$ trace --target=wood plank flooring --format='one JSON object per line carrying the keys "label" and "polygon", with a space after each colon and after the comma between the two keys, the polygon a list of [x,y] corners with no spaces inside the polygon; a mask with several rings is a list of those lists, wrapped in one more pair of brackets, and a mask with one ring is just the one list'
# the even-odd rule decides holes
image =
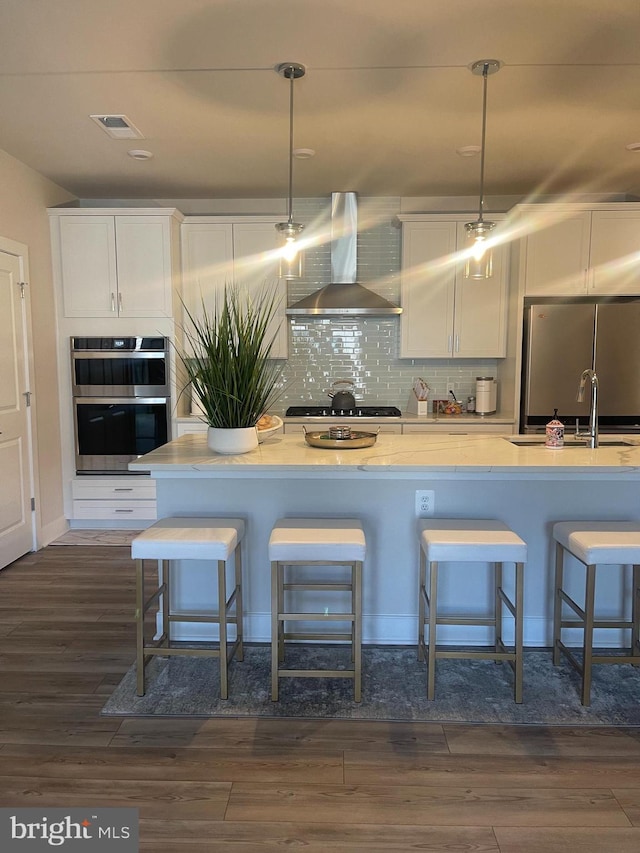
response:
{"label": "wood plank flooring", "polygon": [[0,806],[128,806],[140,809],[141,851],[153,853],[263,853],[302,849],[307,853],[385,853],[401,851],[449,853],[637,853],[640,849],[640,729],[415,724],[327,720],[189,719],[102,718],[99,709],[134,660],[134,577],[127,547],[54,546],[24,557],[0,573]]}

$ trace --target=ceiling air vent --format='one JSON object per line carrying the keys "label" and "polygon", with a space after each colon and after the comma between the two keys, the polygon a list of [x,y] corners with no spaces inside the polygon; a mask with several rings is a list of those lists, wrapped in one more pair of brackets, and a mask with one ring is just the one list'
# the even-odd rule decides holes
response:
{"label": "ceiling air vent", "polygon": [[125,115],[90,115],[90,118],[96,122],[109,136],[115,139],[141,139],[145,137]]}

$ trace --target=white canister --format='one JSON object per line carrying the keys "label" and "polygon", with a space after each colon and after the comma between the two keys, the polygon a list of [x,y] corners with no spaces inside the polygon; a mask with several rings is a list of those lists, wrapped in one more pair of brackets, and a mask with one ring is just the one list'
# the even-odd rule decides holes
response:
{"label": "white canister", "polygon": [[480,415],[495,414],[497,406],[497,381],[492,377],[476,377],[476,403],[475,408],[476,414]]}

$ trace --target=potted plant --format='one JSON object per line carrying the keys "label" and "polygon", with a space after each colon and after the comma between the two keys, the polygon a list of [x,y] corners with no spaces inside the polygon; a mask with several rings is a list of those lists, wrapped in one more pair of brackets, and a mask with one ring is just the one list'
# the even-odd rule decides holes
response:
{"label": "potted plant", "polygon": [[274,291],[265,288],[253,298],[236,286],[227,285],[211,311],[207,312],[203,301],[201,315],[197,317],[185,307],[187,322],[183,328],[185,347],[177,352],[185,373],[186,387],[190,386],[192,395],[200,403],[203,418],[208,425],[208,446],[219,453],[238,453],[250,451],[258,445],[256,424],[281,393],[279,385],[283,365],[270,358],[275,336],[271,329],[277,305]]}

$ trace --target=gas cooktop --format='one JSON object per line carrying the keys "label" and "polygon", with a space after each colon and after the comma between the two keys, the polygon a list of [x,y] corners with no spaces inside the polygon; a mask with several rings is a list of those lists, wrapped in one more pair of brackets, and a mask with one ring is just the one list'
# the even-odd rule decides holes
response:
{"label": "gas cooktop", "polygon": [[401,411],[397,408],[393,406],[358,406],[354,408],[333,410],[330,406],[291,406],[286,410],[285,417],[335,417],[380,417],[389,418],[401,416]]}

